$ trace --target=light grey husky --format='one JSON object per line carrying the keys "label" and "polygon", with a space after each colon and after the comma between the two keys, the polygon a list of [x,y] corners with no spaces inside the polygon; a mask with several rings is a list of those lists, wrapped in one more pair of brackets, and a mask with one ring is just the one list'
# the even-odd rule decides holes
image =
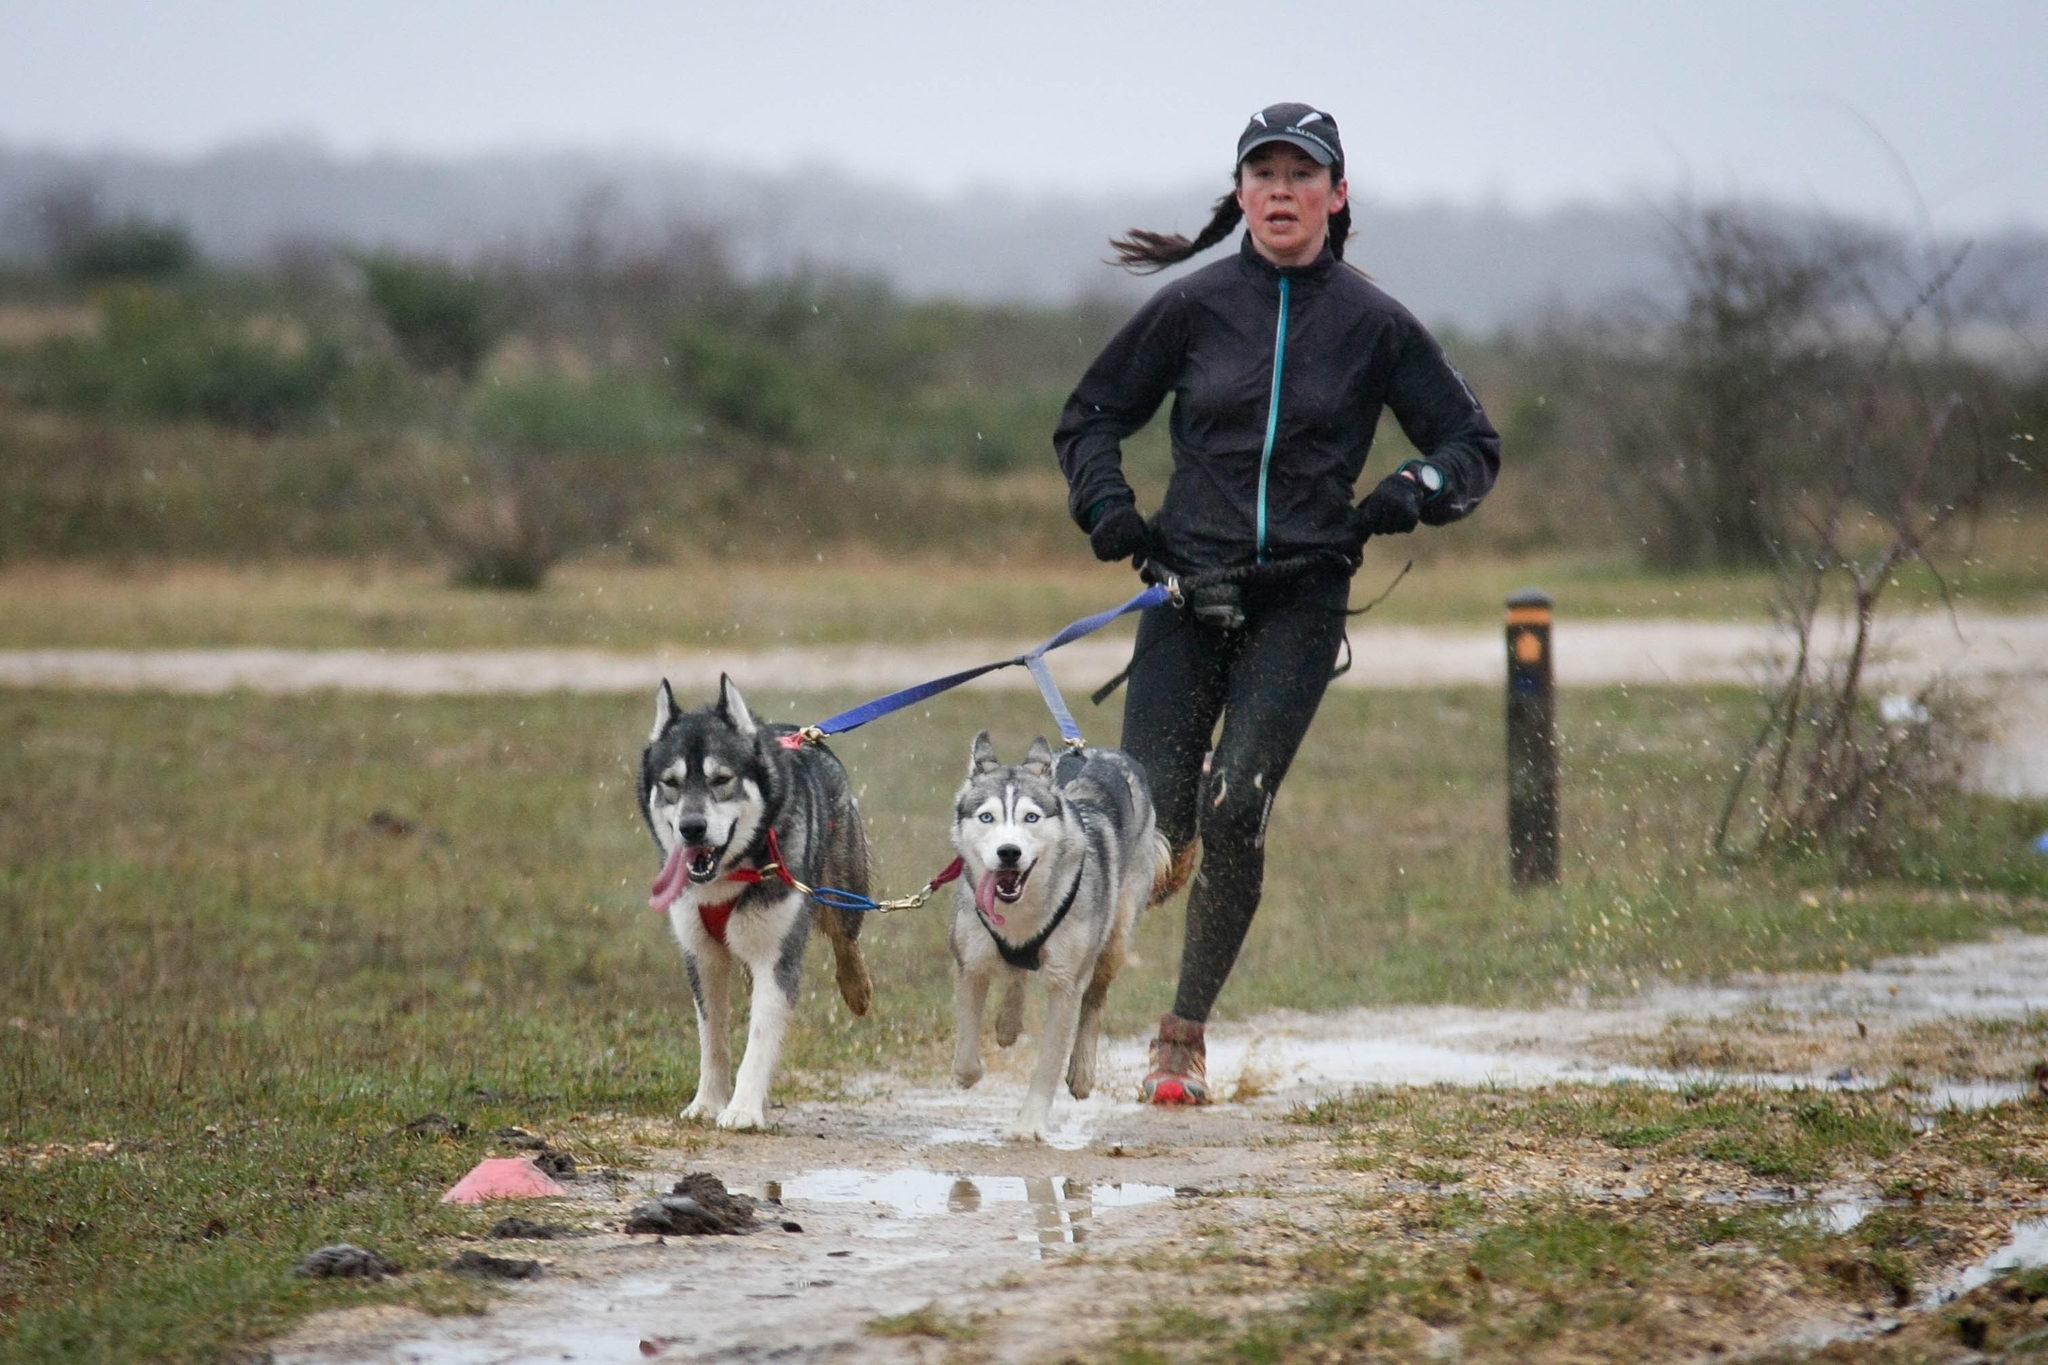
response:
{"label": "light grey husky", "polygon": [[996,1042],[1007,1048],[1020,1034],[1026,981],[1035,973],[1050,995],[1039,1057],[1011,1137],[1044,1141],[1054,1092],[1063,1071],[1070,1094],[1084,1099],[1093,1089],[1102,1007],[1110,984],[1125,960],[1137,918],[1168,858],[1143,771],[1119,751],[1089,748],[1056,757],[1043,737],[1036,738],[1021,765],[1002,765],[985,730],[973,742],[967,778],[957,794],[952,839],[965,865],[949,937],[954,956],[957,1032],[952,1074],[963,1088],[975,1085],[984,1073],[979,1037],[989,991],[999,976],[1008,982],[995,1027]]}

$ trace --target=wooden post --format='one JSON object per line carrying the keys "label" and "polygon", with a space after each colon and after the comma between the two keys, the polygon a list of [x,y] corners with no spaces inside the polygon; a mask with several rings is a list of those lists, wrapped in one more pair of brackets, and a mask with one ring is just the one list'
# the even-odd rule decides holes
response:
{"label": "wooden post", "polygon": [[1510,881],[1515,890],[1559,882],[1558,796],[1554,722],[1554,678],[1552,662],[1552,599],[1541,591],[1530,587],[1507,598],[1506,629],[1508,668],[1506,705],[1507,813]]}

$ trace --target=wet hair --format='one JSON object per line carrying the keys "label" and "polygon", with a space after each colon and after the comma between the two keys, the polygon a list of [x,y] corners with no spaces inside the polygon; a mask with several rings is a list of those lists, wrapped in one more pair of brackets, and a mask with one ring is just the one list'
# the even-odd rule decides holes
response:
{"label": "wet hair", "polygon": [[[1117,258],[1114,263],[1135,274],[1152,274],[1192,258],[1228,237],[1244,217],[1236,196],[1237,172],[1233,172],[1233,190],[1220,197],[1214,204],[1210,221],[1193,240],[1179,233],[1160,233],[1134,227],[1121,237],[1110,239]],[[1353,222],[1349,202],[1329,218],[1328,242],[1333,255],[1341,262]],[[1340,172],[1337,168],[1331,168],[1333,184]]]}

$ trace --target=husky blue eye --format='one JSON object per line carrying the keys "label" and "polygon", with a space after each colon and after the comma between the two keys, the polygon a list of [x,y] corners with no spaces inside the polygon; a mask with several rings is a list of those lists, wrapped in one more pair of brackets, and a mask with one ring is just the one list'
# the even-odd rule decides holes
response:
{"label": "husky blue eye", "polygon": [[1023,818],[1023,823],[1036,823],[1041,817],[1036,813],[1026,813]]}
{"label": "husky blue eye", "polygon": [[981,812],[978,817],[981,823],[994,823],[994,818],[992,814],[987,812]]}

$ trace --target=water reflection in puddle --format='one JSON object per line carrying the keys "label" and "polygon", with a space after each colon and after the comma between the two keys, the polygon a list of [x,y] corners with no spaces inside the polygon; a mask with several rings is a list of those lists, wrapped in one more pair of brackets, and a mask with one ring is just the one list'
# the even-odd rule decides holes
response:
{"label": "water reflection in puddle", "polygon": [[1878,1205],[1879,1201],[1858,1195],[1833,1195],[1824,1192],[1814,1201],[1789,1209],[1784,1217],[1787,1223],[1812,1228],[1827,1235],[1843,1235],[1857,1228]]}
{"label": "water reflection in puddle", "polygon": [[1982,1262],[1964,1271],[1951,1289],[1933,1296],[1933,1301],[1945,1300],[1983,1285],[2000,1273],[2048,1264],[2048,1219],[2032,1218],[2015,1222],[2009,1241]]}
{"label": "water reflection in puddle", "polygon": [[[962,1175],[919,1170],[872,1172],[852,1170],[818,1170],[764,1183],[761,1195],[795,1207],[807,1203],[879,1205],[884,1213],[909,1220],[945,1215],[974,1215],[1004,1204],[1028,1204],[1034,1225],[1017,1234],[1018,1239],[1042,1248],[1086,1242],[1094,1210],[1157,1202],[1174,1196],[1171,1187],[1133,1182],[1095,1183],[1068,1177]],[[871,1236],[914,1236],[911,1227],[876,1227]]]}

